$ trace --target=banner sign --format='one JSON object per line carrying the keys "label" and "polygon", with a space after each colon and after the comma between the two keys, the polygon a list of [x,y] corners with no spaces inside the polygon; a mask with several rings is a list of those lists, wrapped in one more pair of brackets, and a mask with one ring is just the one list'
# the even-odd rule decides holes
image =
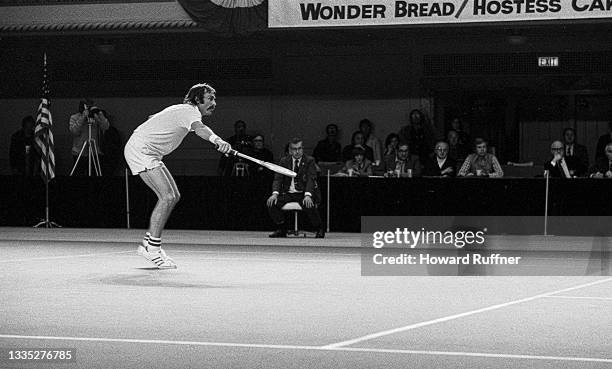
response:
{"label": "banner sign", "polygon": [[612,17],[612,0],[415,0],[411,1],[399,0],[350,0],[346,2],[334,0],[293,1],[289,0],[268,0],[268,24],[270,28],[305,27],[376,26],[429,24],[455,24],[485,22],[531,21],[568,20]]}

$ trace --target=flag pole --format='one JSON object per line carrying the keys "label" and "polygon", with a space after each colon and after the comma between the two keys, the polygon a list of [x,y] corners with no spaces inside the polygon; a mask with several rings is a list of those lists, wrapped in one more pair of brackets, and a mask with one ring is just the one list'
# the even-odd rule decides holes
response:
{"label": "flag pole", "polygon": [[[51,148],[50,138],[51,134],[51,121],[47,126],[47,132],[45,140],[45,147],[46,145],[44,165],[45,169],[44,171],[45,175],[44,177],[45,185],[45,218],[35,225],[33,226],[36,228],[43,227],[48,228],[61,227],[60,225],[50,220],[49,191],[49,185],[51,174],[50,162]],[[44,70],[43,93],[43,99],[47,99],[47,75],[47,56],[45,51],[43,60]],[[44,101],[41,100],[41,109]],[[49,104],[48,99],[46,103]],[[43,114],[40,111],[39,114]],[[50,119],[50,112],[49,115],[49,120]]]}

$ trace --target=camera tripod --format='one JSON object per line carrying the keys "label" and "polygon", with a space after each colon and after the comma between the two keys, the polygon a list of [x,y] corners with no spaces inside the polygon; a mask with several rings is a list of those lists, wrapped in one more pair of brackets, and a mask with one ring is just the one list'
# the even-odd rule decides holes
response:
{"label": "camera tripod", "polygon": [[71,171],[70,175],[71,177],[76,169],[85,149],[87,146],[88,152],[88,176],[92,176],[92,166],[96,176],[101,176],[101,168],[96,142],[96,140],[92,138],[91,133],[93,121],[93,118],[88,117],[88,140],[84,142],[76,161]]}

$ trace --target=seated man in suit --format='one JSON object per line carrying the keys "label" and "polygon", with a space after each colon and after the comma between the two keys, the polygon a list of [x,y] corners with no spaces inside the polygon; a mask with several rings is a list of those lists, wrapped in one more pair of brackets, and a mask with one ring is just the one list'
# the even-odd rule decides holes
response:
{"label": "seated man in suit", "polygon": [[590,178],[612,178],[612,141],[605,146],[604,154],[605,152],[605,157],[601,157],[597,159],[595,165],[591,168],[590,173]]}
{"label": "seated man in suit", "polygon": [[565,157],[565,147],[561,141],[554,141],[551,145],[551,153],[553,156],[551,160],[547,161],[544,165],[544,169],[548,171],[551,178],[571,178],[576,176],[576,170],[581,165],[579,161],[576,157]]}
{"label": "seated man in suit", "polygon": [[434,157],[429,159],[425,164],[424,173],[425,176],[442,177],[455,177],[455,165],[456,161],[448,156],[449,150],[449,145],[444,141],[438,141],[435,146],[434,153],[435,153]]}
{"label": "seated man in suit", "polygon": [[385,172],[386,177],[421,177],[421,166],[419,158],[417,155],[411,155],[408,143],[402,142],[398,145],[396,156],[386,156],[383,167]]}
{"label": "seated man in suit", "polygon": [[293,178],[276,173],[274,179],[272,187],[273,192],[267,201],[270,217],[277,226],[277,230],[269,236],[275,238],[287,237],[287,230],[285,225],[284,214],[281,208],[288,202],[299,202],[309,218],[312,225],[317,231],[316,238],[324,238],[325,234],[317,207],[320,202],[320,191],[316,182],[316,164],[314,158],[303,153],[303,147],[302,140],[298,138],[293,138],[290,142],[288,148],[290,155],[281,158],[279,165],[292,170],[297,173],[297,177]]}

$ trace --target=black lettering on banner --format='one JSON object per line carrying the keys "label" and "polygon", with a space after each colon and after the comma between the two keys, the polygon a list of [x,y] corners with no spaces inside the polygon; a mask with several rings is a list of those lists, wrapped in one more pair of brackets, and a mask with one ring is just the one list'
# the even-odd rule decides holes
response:
{"label": "black lettering on banner", "polygon": [[379,18],[377,17],[384,18],[385,18],[386,6],[381,4],[376,4],[378,5],[374,5],[374,18]]}
{"label": "black lettering on banner", "polygon": [[[514,10],[512,0],[504,0],[502,3],[502,9],[501,13],[504,14],[512,14]],[[545,1],[547,0],[543,0]]]}
{"label": "black lettering on banner", "polygon": [[428,3],[408,3],[404,1],[395,1],[395,18],[406,17],[421,17],[444,16],[452,16],[455,11],[455,4],[448,2],[441,3],[435,2],[430,4]]}
{"label": "black lettering on banner", "polygon": [[403,1],[396,1],[395,4],[395,9],[394,16],[397,17],[405,17],[407,13],[407,9],[406,11],[407,6],[407,2]]}
{"label": "black lettering on banner", "polygon": [[[548,12],[555,13],[561,11],[561,0],[478,0],[474,0],[473,11],[473,15],[483,15],[510,14],[523,14],[544,13]],[[612,8],[612,0],[572,0],[572,5],[575,11],[582,11],[591,10],[595,7],[599,10],[604,7],[603,2],[606,1],[610,3],[610,8]],[[591,1],[590,10],[588,5],[579,6],[579,1]]]}
{"label": "black lettering on banner", "polygon": [[359,6],[353,5],[349,5],[348,8],[348,18],[346,19],[354,19],[359,18],[360,14],[360,10]]}
{"label": "black lettering on banner", "polygon": [[561,6],[560,1],[562,0],[550,0],[549,3],[549,11],[555,13],[560,12],[561,10]]}
{"label": "black lettering on banner", "polygon": [[319,13],[321,8],[321,4],[320,3],[314,4],[310,3],[304,4],[305,3],[300,3],[300,8],[301,12],[302,20],[318,20]]}
{"label": "black lettering on banner", "polygon": [[539,13],[544,13],[548,11],[548,4],[547,0],[537,0],[536,3],[536,11]]}
{"label": "black lettering on banner", "polygon": [[579,11],[580,12],[585,11],[588,9],[588,5],[580,6],[578,6],[578,1],[576,0],[572,0],[572,7],[575,11]]}
{"label": "black lettering on banner", "polygon": [[607,7],[604,5],[603,0],[593,0],[591,5],[589,9],[589,11],[600,10],[598,11],[603,11],[610,10],[610,3],[608,0]]}
{"label": "black lettering on banner", "polygon": [[486,0],[474,0],[473,16],[474,15],[485,15],[486,13]]}
{"label": "black lettering on banner", "polygon": [[489,1],[487,4],[487,10],[488,14],[493,14],[493,15],[497,14],[501,10],[501,6],[499,2],[495,1]]}
{"label": "black lettering on banner", "polygon": [[373,5],[344,5],[324,6],[320,3],[300,3],[300,8],[302,20],[320,20],[341,19],[372,18],[385,18],[386,6],[381,4]]}

